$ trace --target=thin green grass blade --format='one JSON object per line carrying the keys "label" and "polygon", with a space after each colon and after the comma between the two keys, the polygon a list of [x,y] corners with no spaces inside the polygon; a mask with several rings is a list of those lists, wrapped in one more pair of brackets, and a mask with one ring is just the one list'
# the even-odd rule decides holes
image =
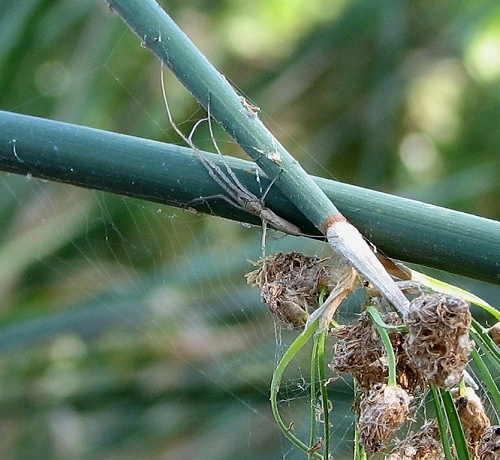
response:
{"label": "thin green grass blade", "polygon": [[420,282],[424,285],[438,292],[460,296],[469,302],[480,307],[488,313],[495,317],[497,321],[500,321],[500,311],[499,311],[481,298],[465,290],[455,286],[429,276],[414,270],[411,270],[412,276],[412,280]]}
{"label": "thin green grass blade", "polygon": [[441,441],[446,460],[454,460],[452,453],[452,446],[450,445],[450,441],[448,433],[448,426],[447,419],[443,407],[443,403],[440,392],[432,385],[431,390],[432,398],[436,413],[436,416],[440,433]]}
{"label": "thin green grass blade", "polygon": [[[318,352],[319,344],[318,337],[317,334],[314,338],[312,350],[311,354],[310,377],[310,429],[309,446],[313,446],[316,441],[316,430],[317,426],[316,419],[316,385],[318,378],[317,372],[318,370]],[[312,459],[312,452],[308,452],[308,459]]]}
{"label": "thin green grass blade", "polygon": [[[304,452],[309,454],[309,447],[301,441],[292,433],[291,428],[285,425],[278,408],[278,393],[281,380],[284,372],[291,361],[309,340],[315,332],[319,323],[319,319],[310,324],[304,330],[295,340],[287,350],[281,359],[273,375],[271,383],[270,398],[273,415],[283,433],[290,441]],[[323,459],[323,456],[317,453],[312,453],[311,456],[316,459]]]}
{"label": "thin green grass blade", "polygon": [[[355,423],[354,430],[354,460],[367,460],[367,455],[362,444],[361,439],[358,423]],[[356,387],[356,383],[354,380],[354,396],[356,395],[357,385]]]}
{"label": "thin green grass blade", "polygon": [[325,351],[327,332],[323,331],[317,338],[318,344],[318,355],[317,359],[319,380],[320,382],[320,390],[321,402],[323,410],[323,422],[324,432],[323,436],[324,456],[327,460],[329,458],[330,442],[329,409],[329,401],[326,374],[326,370]]}
{"label": "thin green grass blade", "polygon": [[444,411],[454,444],[457,456],[457,460],[470,460],[467,444],[464,433],[453,398],[448,390],[442,390],[439,391]]}
{"label": "thin green grass blade", "polygon": [[379,313],[375,307],[369,306],[366,310],[371,316],[376,327],[385,349],[387,355],[388,363],[388,386],[397,386],[396,365],[396,359],[391,341],[387,332],[387,331],[383,325],[384,323]]}
{"label": "thin green grass blade", "polygon": [[496,369],[500,373],[500,350],[496,344],[488,334],[484,328],[475,320],[473,320],[471,330],[471,334],[476,344],[481,350],[489,359],[491,363]]}
{"label": "thin green grass blade", "polygon": [[[319,396],[323,414],[323,428],[322,447],[324,451],[324,457],[328,459],[329,443],[329,414],[328,409],[329,405],[327,388],[325,384],[326,380],[325,369],[325,349],[327,332],[324,331],[314,336],[311,358],[311,392],[310,390],[311,398],[311,426],[309,442],[309,446],[314,446],[316,442],[317,428],[317,383],[319,382]],[[308,458],[312,458],[314,452],[308,451]]]}
{"label": "thin green grass blade", "polygon": [[488,392],[492,399],[494,403],[496,408],[500,408],[500,392],[489,370],[484,361],[475,348],[471,353],[472,358],[476,366],[478,371],[481,378],[481,385],[485,385]]}

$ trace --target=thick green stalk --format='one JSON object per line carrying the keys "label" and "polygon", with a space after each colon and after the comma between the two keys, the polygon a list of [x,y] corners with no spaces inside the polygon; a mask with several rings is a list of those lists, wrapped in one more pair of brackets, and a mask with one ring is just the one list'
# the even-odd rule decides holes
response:
{"label": "thick green stalk", "polygon": [[[196,154],[186,148],[109,132],[28,116],[0,111],[0,170],[96,189],[180,207],[191,207],[243,222],[259,224],[258,218],[242,211],[222,200],[191,202],[195,198],[220,194],[221,190],[210,177]],[[500,223],[490,220],[325,179],[312,178],[329,197],[335,198],[342,213],[381,249],[390,256],[494,283],[500,284]],[[308,233],[314,233],[315,229],[291,202],[273,186],[266,198],[266,205]],[[259,188],[249,162],[226,157],[225,161],[230,165],[244,186],[259,196]],[[203,152],[205,156],[221,166],[219,156]],[[263,187],[270,183],[268,179],[262,178]]]}
{"label": "thick green stalk", "polygon": [[209,106],[211,114],[265,172],[270,178],[277,178],[276,184],[297,206],[318,229],[323,229],[326,218],[339,213],[337,209],[305,172],[299,164],[285,149],[263,124],[245,98],[236,92],[227,79],[213,66],[155,0],[105,0],[112,10],[116,11],[139,37],[143,45],[152,50],[159,58],[177,77],[206,110]]}
{"label": "thick green stalk", "polygon": [[346,259],[402,314],[409,308],[409,302],[375,256],[356,228],[349,223],[317,185],[258,118],[258,109],[254,107],[231,86],[226,78],[211,64],[160,6],[153,0],[106,0],[140,38],[143,45],[151,49],[171,70],[181,82],[241,146],[269,177],[276,180],[277,187],[289,198],[314,226],[324,234],[337,257]]}

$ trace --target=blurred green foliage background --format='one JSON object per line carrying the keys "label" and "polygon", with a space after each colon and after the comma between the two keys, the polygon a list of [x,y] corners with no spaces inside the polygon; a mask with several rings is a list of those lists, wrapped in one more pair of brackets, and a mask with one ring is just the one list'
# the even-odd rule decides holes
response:
{"label": "blurred green foliage background", "polygon": [[[0,453],[2,459],[156,458],[251,459],[301,458],[280,435],[270,413],[268,390],[275,361],[293,334],[276,327],[255,292],[245,285],[244,273],[252,268],[246,260],[259,258],[260,230],[167,207],[2,173],[0,181]],[[310,173],[413,198],[496,219],[500,218],[500,128],[500,7],[499,2],[351,0],[219,0],[161,1],[163,6],[217,67],[262,110],[261,117]],[[0,3],[0,109],[171,142],[178,141],[168,124],[161,96],[159,62],[100,0],[5,0]],[[307,427],[307,358],[286,381],[283,409],[299,433]],[[347,458],[350,446],[349,386],[337,381],[334,408],[336,458]],[[190,95],[169,75],[166,88],[175,119],[185,132],[203,115]],[[291,249],[323,254],[321,244],[289,237],[268,240],[268,252]],[[499,289],[450,276],[446,281],[457,282],[495,304]],[[219,142],[225,154],[241,155],[236,145],[218,132]],[[210,139],[200,131],[195,141],[202,149],[210,149]]]}

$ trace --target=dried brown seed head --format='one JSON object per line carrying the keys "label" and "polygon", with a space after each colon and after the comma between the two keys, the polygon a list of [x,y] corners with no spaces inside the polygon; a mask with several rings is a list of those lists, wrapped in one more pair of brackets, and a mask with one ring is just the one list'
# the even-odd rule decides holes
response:
{"label": "dried brown seed head", "polygon": [[318,307],[319,295],[323,289],[331,290],[339,276],[339,272],[343,268],[333,266],[330,258],[324,259],[295,252],[281,253],[261,259],[253,265],[259,267],[246,275],[248,283],[261,289],[263,302],[267,305],[272,314],[293,328],[300,328],[304,326],[310,313]]}
{"label": "dried brown seed head", "polygon": [[383,358],[384,352],[382,343],[370,317],[366,315],[361,315],[357,322],[351,325],[346,325],[333,331],[333,334],[340,339],[335,344],[333,348],[333,359],[330,368],[339,374],[346,373],[351,373],[362,388],[367,389],[371,388],[375,384],[387,380],[387,366]]}
{"label": "dried brown seed head", "polygon": [[412,364],[420,370],[425,377],[439,387],[450,387],[456,385],[461,379],[473,345],[469,339],[469,330],[471,323],[471,316],[468,302],[457,296],[440,294],[423,295],[413,300],[404,321],[410,329],[404,345],[405,350]]}
{"label": "dried brown seed head", "polygon": [[458,413],[472,454],[474,455],[484,431],[490,426],[490,421],[486,414],[482,402],[473,389],[469,387],[467,387],[464,394],[458,394],[455,399],[455,403],[457,407]]}
{"label": "dried brown seed head", "polygon": [[490,426],[484,430],[478,447],[477,458],[480,460],[500,460],[500,426],[496,425],[497,426]]}
{"label": "dried brown seed head", "polygon": [[440,439],[439,429],[436,421],[431,421],[422,426],[421,430],[398,443],[389,456],[388,460],[441,460],[445,458]]}
{"label": "dried brown seed head", "polygon": [[494,342],[498,345],[500,345],[500,322],[498,322],[492,326],[489,331],[490,335]]}
{"label": "dried brown seed head", "polygon": [[[378,383],[387,381],[388,373],[388,365],[386,357],[386,352],[379,335],[369,315],[361,315],[356,323],[344,326],[333,331],[333,335],[339,339],[333,347],[333,358],[330,368],[337,373],[351,373],[363,391]],[[403,335],[399,332],[390,332],[389,336],[396,355],[398,384],[403,388],[413,394],[415,390],[423,385],[422,378],[414,367],[409,363],[402,346],[403,342]],[[381,314],[385,324],[394,325],[401,325],[402,321],[396,313]]]}
{"label": "dried brown seed head", "polygon": [[397,387],[379,384],[373,387],[365,398],[360,402],[360,414],[358,424],[361,440],[366,451],[370,453],[379,452],[385,448],[385,442],[391,439],[396,431],[407,419],[409,412],[409,408],[411,399],[405,390]]}

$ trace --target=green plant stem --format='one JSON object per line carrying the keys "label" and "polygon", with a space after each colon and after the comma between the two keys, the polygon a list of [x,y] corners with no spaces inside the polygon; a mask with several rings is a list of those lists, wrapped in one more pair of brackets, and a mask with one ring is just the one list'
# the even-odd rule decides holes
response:
{"label": "green plant stem", "polygon": [[495,408],[500,408],[500,392],[496,383],[491,373],[486,364],[476,349],[472,349],[471,356],[475,365],[476,365],[478,372],[478,376],[480,377],[482,385],[486,387],[486,389],[490,395],[492,401]]}
{"label": "green plant stem", "polygon": [[396,358],[392,344],[388,334],[384,326],[384,323],[379,313],[375,307],[369,306],[366,310],[368,314],[372,317],[375,326],[384,346],[386,352],[388,363],[388,386],[397,386]]}
{"label": "green plant stem", "polygon": [[403,313],[409,308],[409,302],[389,275],[356,228],[346,220],[333,203],[258,118],[258,112],[233,88],[225,77],[213,66],[155,0],[106,0],[111,9],[115,10],[138,36],[144,46],[150,48],[181,82],[239,144],[277,186],[321,233],[325,235],[333,251],[338,257],[347,259],[399,312]]}
{"label": "green plant stem", "polygon": [[363,448],[362,443],[360,437],[360,433],[357,425],[357,423],[355,427],[354,444],[354,454],[353,456],[354,460],[365,460],[367,459],[367,455]]}
{"label": "green plant stem", "polygon": [[[314,337],[311,358],[311,387],[310,391],[311,397],[311,424],[309,445],[313,446],[316,441],[317,415],[316,411],[317,407],[317,390],[316,385],[319,380],[320,401],[323,417],[323,442],[322,446],[324,451],[324,458],[329,458],[329,410],[328,390],[325,384],[326,380],[325,367],[326,367],[325,358],[325,351],[327,331],[324,330],[320,333],[316,333]],[[311,456],[311,452],[309,452],[309,457]]]}
{"label": "green plant stem", "polygon": [[440,392],[433,386],[431,386],[432,399],[435,409],[436,413],[436,417],[438,424],[440,435],[440,437],[445,457],[446,460],[453,460],[452,449],[450,442],[447,428],[448,426],[446,417],[443,406],[443,403]]}
{"label": "green plant stem", "polygon": [[[313,341],[313,345],[311,354],[310,377],[310,425],[309,446],[313,446],[316,441],[316,425],[317,427],[316,418],[316,385],[318,377],[317,373],[318,369],[318,351],[319,343],[316,335]],[[312,452],[308,452],[308,459],[312,459]]]}
{"label": "green plant stem", "polygon": [[293,201],[318,229],[322,229],[325,219],[340,212],[294,159],[270,132],[225,77],[213,66],[155,0],[106,0],[112,10],[118,14],[140,38],[142,45],[150,49],[169,68],[206,110],[210,105],[210,113],[264,171],[271,178],[277,178],[276,184],[287,197],[294,197]]}
{"label": "green plant stem", "polygon": [[318,345],[317,362],[320,387],[320,393],[323,412],[323,442],[324,456],[327,460],[329,458],[330,442],[329,403],[328,391],[326,373],[325,348],[326,346],[327,331],[323,330],[316,338]]}
{"label": "green plant stem", "polygon": [[485,355],[489,357],[493,367],[495,368],[497,372],[500,372],[500,351],[498,346],[489,335],[485,328],[477,321],[474,318],[472,321],[472,327],[470,331],[472,336],[477,346]]}
{"label": "green plant stem", "polygon": [[[277,366],[272,379],[270,389],[270,394],[271,406],[274,418],[285,436],[295,445],[304,452],[309,454],[309,447],[297,438],[292,432],[291,428],[285,425],[278,408],[278,394],[281,381],[284,372],[291,361],[313,335],[316,331],[318,326],[319,320],[317,320],[308,325],[308,326],[294,341],[284,354]],[[323,459],[323,456],[317,453],[310,453],[311,457],[317,459]]]}
{"label": "green plant stem", "polygon": [[[468,460],[470,459],[464,432],[461,424],[455,404],[449,390],[439,389],[431,385],[431,392],[433,396],[433,401],[436,412],[441,438],[446,460]],[[456,457],[452,454],[452,448],[447,430],[448,426],[450,430],[456,454]]]}
{"label": "green plant stem", "polygon": [[414,270],[410,270],[411,274],[411,279],[414,281],[419,282],[423,285],[430,288],[435,292],[440,292],[460,296],[469,302],[478,306],[491,315],[498,321],[500,321],[500,312],[495,308],[479,297],[463,289],[440,280],[434,278]]}
{"label": "green plant stem", "polygon": [[[495,408],[500,408],[500,391],[497,383],[492,375],[498,376],[500,369],[500,356],[498,347],[483,327],[475,320],[473,320],[472,327],[470,331],[472,338],[477,346],[470,352],[477,369],[478,377],[482,387],[486,387]],[[478,353],[480,349],[482,354]],[[493,375],[492,371],[495,371]]]}
{"label": "green plant stem", "polygon": [[444,410],[455,446],[458,460],[469,460],[469,452],[465,436],[457,410],[457,409],[449,390],[441,389],[439,391]]}
{"label": "green plant stem", "polygon": [[[180,207],[189,207],[239,221],[260,224],[260,219],[236,208],[223,200],[193,201],[201,196],[212,196],[222,193],[191,149],[139,138],[29,116],[0,111],[0,170],[96,189]],[[351,221],[383,251],[393,257],[494,283],[500,284],[500,223],[486,219],[325,179],[313,178],[329,197],[335,198],[342,212]],[[266,205],[309,234],[319,234],[302,213],[276,188],[272,187],[266,198]],[[226,157],[225,162],[229,164],[244,186],[258,196],[259,188],[250,162]],[[202,152],[214,162],[222,167],[220,156]],[[262,185],[265,189],[270,181],[263,176]]]}
{"label": "green plant stem", "polygon": [[378,326],[383,329],[387,332],[408,332],[408,326],[404,324],[398,325],[391,325],[384,322],[379,313],[375,308],[369,306],[370,310],[370,314],[374,323]]}

